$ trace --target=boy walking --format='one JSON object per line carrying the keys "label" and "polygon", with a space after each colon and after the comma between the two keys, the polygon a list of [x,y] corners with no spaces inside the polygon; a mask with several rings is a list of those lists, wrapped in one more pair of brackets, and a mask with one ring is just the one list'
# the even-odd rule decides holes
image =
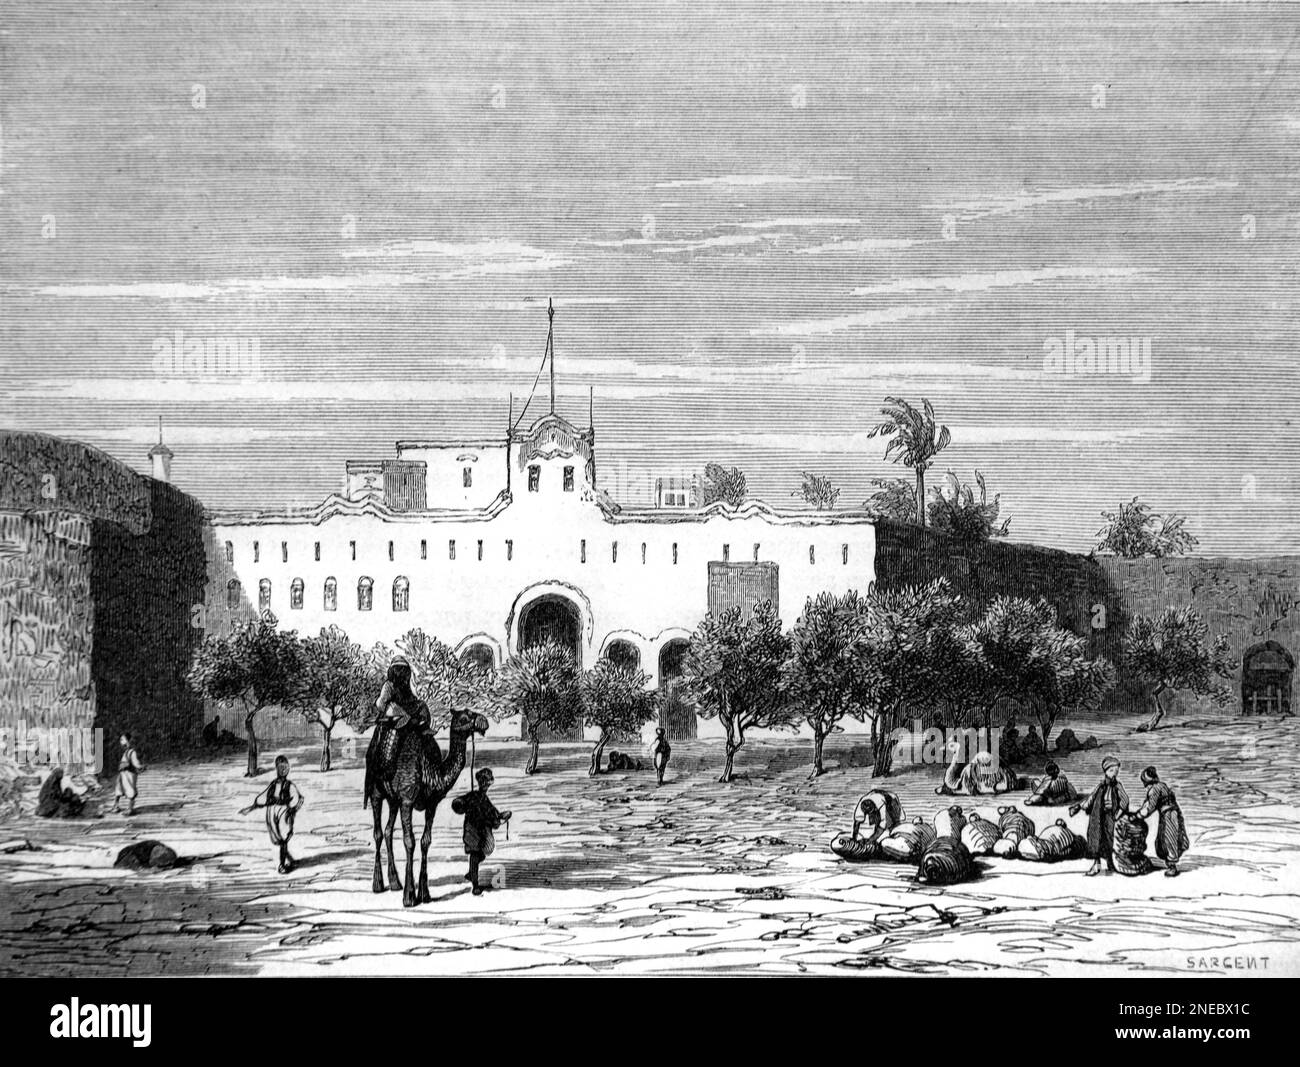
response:
{"label": "boy walking", "polygon": [[653,761],[656,772],[658,786],[663,784],[667,765],[671,754],[671,749],[666,737],[665,728],[657,728],[655,743],[653,749]]}
{"label": "boy walking", "polygon": [[494,780],[493,772],[488,768],[482,768],[476,773],[477,788],[453,800],[452,805],[453,812],[464,816],[463,837],[464,849],[469,859],[469,868],[465,879],[471,882],[473,895],[482,895],[483,889],[478,882],[479,864],[494,851],[493,831],[511,818],[511,811],[500,812],[488,799],[487,793]]}
{"label": "boy walking", "polygon": [[261,806],[266,809],[266,824],[271,843],[279,848],[279,873],[286,874],[293,870],[296,864],[288,850],[289,842],[293,834],[295,816],[304,804],[304,797],[288,777],[289,762],[285,756],[278,756],[275,761],[276,777],[265,791],[258,794],[251,805],[241,810],[241,814],[246,814]]}
{"label": "boy walking", "polygon": [[127,802],[126,816],[135,816],[135,802],[138,794],[137,783],[137,776],[144,768],[136,750],[130,733],[123,733],[120,738],[121,753],[115,789],[113,811],[117,813],[121,799],[125,798]]}

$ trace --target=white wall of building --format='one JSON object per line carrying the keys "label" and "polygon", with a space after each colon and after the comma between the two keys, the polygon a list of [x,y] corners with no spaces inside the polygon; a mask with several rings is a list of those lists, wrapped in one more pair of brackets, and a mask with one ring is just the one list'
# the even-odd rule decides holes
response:
{"label": "white wall of building", "polygon": [[[452,509],[485,508],[505,489],[507,447],[504,440],[497,442],[456,443],[398,442],[397,459],[426,462],[426,478],[427,504],[430,509]],[[470,471],[470,487],[464,486],[464,471]]]}
{"label": "white wall of building", "polygon": [[[582,457],[558,453],[515,464],[511,473],[512,499],[488,512],[387,515],[326,510],[316,520],[271,514],[214,519],[215,545],[229,543],[234,562],[219,569],[238,576],[246,602],[257,609],[260,581],[271,581],[270,607],[283,627],[310,634],[336,624],[363,646],[394,641],[416,626],[452,645],[485,642],[502,658],[516,652],[521,611],[533,600],[552,593],[564,596],[577,606],[582,619],[581,666],[590,668],[611,639],[629,640],[640,650],[642,668],[657,686],[659,652],[666,642],[688,635],[708,610],[708,562],[772,561],[779,565],[779,610],[787,629],[792,626],[810,596],[823,592],[865,591],[874,578],[875,529],[862,514],[777,514],[755,502],[734,511],[718,504],[701,512],[655,511],[607,513],[587,479]],[[409,582],[409,611],[394,611],[392,590],[399,577]],[[373,580],[372,610],[358,610],[358,582],[364,577]],[[324,588],[330,576],[338,583],[337,611],[324,610]],[[226,609],[226,589],[211,588],[208,603],[219,617]],[[304,582],[302,608],[290,606],[293,580]],[[539,467],[538,491],[528,491],[528,465]],[[575,467],[574,491],[564,492],[564,467]]]}

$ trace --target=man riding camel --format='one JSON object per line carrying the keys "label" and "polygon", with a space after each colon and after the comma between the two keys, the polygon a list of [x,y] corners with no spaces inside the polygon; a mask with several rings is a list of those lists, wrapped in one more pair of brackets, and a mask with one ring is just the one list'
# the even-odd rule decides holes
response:
{"label": "man riding camel", "polygon": [[430,715],[427,705],[414,694],[411,688],[411,667],[406,658],[399,655],[393,659],[389,665],[385,681],[375,705],[378,715],[376,722],[382,728],[390,727],[399,730],[414,722],[418,731],[430,724]]}

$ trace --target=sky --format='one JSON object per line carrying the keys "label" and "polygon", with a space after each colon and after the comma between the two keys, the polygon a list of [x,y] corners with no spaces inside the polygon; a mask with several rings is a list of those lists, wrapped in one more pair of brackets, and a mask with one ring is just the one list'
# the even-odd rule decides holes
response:
{"label": "sky", "polygon": [[[791,508],[803,470],[831,477],[844,507],[859,507],[875,479],[906,475],[867,434],[887,396],[930,400],[953,436],[929,477],[984,475],[1016,539],[1087,551],[1104,510],[1138,494],[1158,511],[1183,513],[1204,554],[1254,556],[1300,552],[1300,377],[1296,349],[1300,213],[1300,10],[1286,5],[678,4],[332,3],[73,4],[8,2],[0,22],[0,426],[78,438],[146,472],[161,415],[177,484],[214,508],[308,505],[341,488],[345,459],[391,457],[397,439],[500,437],[537,376],[553,297],[559,412],[585,426],[593,390],[599,477],[617,500],[647,503],[653,479],[716,462],[743,468],[754,496]],[[1086,372],[1049,363],[1049,351],[1131,337],[1150,356],[1141,373]],[[244,344],[245,362],[199,374],[162,359],[180,336]],[[546,411],[545,376],[527,417]]]}

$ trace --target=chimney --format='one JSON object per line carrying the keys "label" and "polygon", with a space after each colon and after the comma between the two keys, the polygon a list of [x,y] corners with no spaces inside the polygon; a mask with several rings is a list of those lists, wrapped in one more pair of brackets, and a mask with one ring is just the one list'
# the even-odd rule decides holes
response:
{"label": "chimney", "polygon": [[170,475],[171,463],[174,453],[163,443],[162,434],[162,420],[160,415],[159,420],[159,439],[157,444],[149,451],[148,455],[152,464],[152,476],[157,480],[170,483]]}

